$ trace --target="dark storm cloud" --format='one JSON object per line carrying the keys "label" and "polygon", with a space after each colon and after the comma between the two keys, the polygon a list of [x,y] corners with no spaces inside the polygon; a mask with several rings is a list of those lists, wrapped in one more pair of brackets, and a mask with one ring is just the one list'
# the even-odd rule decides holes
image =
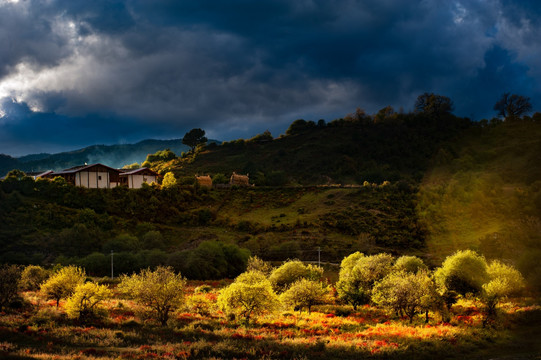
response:
{"label": "dark storm cloud", "polygon": [[16,151],[18,144],[38,137],[47,143],[63,143],[63,138],[72,139],[72,145],[100,142],[116,142],[138,137],[180,137],[192,127],[202,127],[214,138],[226,139],[251,136],[268,128],[277,136],[295,118],[333,120],[360,106],[371,112],[388,105],[410,109],[417,95],[425,91],[441,93],[454,99],[457,115],[479,117],[493,116],[492,105],[503,91],[517,92],[537,99],[540,93],[541,70],[537,60],[541,53],[539,19],[541,6],[535,1],[487,1],[365,0],[233,1],[209,0],[192,1],[100,0],[95,1],[65,0],[8,2],[0,0],[0,40],[9,44],[8,51],[0,50],[0,96],[15,99],[18,106],[28,106],[27,110],[0,118],[0,136],[14,145],[0,147],[0,152]]}

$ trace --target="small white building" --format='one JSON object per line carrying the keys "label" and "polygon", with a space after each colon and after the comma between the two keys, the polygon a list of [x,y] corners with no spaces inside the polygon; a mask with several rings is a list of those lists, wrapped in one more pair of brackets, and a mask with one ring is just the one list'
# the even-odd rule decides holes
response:
{"label": "small white building", "polygon": [[121,185],[126,186],[131,189],[137,189],[142,187],[143,183],[151,184],[153,182],[158,183],[159,174],[148,168],[144,167],[139,169],[131,170],[120,170],[121,172],[119,176]]}

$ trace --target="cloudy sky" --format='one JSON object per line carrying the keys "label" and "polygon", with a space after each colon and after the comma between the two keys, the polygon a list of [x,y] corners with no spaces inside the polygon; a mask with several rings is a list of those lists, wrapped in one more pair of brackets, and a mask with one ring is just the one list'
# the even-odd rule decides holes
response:
{"label": "cloudy sky", "polygon": [[519,93],[531,97],[534,109],[541,110],[541,2],[533,0],[196,0],[0,0],[0,152],[13,155],[70,150],[93,144],[127,143],[149,138],[180,138],[191,128],[202,127],[210,138],[225,140],[249,137],[268,129],[277,137],[296,118],[334,120],[360,107],[371,114],[388,105],[410,111],[418,94],[433,92],[451,97],[455,104],[455,114],[476,119],[495,116],[492,106],[503,92]]}

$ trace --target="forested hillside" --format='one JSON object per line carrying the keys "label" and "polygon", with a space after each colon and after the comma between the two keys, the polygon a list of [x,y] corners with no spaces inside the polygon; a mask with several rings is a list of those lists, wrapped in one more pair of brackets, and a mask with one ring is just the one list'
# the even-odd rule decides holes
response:
{"label": "forested hillside", "polygon": [[250,174],[253,183],[257,185],[361,184],[365,181],[376,182],[406,180],[415,182],[421,179],[435,152],[440,148],[445,147],[471,125],[468,119],[459,118],[447,113],[432,115],[424,113],[397,114],[391,110],[370,117],[359,110],[355,114],[351,114],[342,119],[337,119],[327,124],[322,119],[318,122],[300,120],[294,121],[284,135],[274,139],[270,133],[266,132],[246,140],[242,139],[224,143],[220,146],[214,144],[204,147],[199,147],[195,152],[173,161],[152,163],[156,170],[164,172],[173,171],[177,177],[193,177],[195,173],[212,175],[221,174],[229,175],[233,171]]}
{"label": "forested hillside", "polygon": [[54,181],[10,177],[1,183],[0,240],[3,249],[2,262],[51,264],[57,262],[82,264],[91,272],[106,274],[108,270],[108,256],[111,250],[115,251],[119,271],[132,271],[139,268],[159,264],[167,264],[183,270],[183,274],[196,278],[216,278],[227,275],[219,271],[202,274],[197,273],[214,266],[217,258],[224,256],[223,244],[231,245],[225,256],[242,254],[240,247],[269,260],[281,260],[297,257],[306,260],[316,260],[319,246],[323,261],[338,262],[344,255],[354,251],[376,252],[381,251],[419,253],[424,244],[424,233],[418,226],[414,210],[414,189],[405,184],[369,184],[363,187],[346,189],[326,188],[261,188],[209,190],[186,186],[157,187],[149,186],[136,190],[121,188],[106,190],[76,188],[58,179]]}
{"label": "forested hillside", "polygon": [[[193,278],[217,278],[233,275],[241,270],[230,265],[245,261],[250,253],[275,261],[293,258],[315,261],[319,254],[324,262],[336,262],[351,252],[413,254],[423,257],[428,264],[436,264],[458,249],[475,249],[489,258],[503,258],[519,267],[532,283],[540,283],[541,269],[536,260],[541,254],[541,168],[538,163],[541,153],[541,124],[538,116],[476,122],[453,116],[449,111],[397,113],[387,108],[370,117],[360,111],[329,123],[298,120],[293,122],[285,135],[274,139],[268,131],[248,140],[241,139],[221,144],[202,144],[177,157],[170,151],[158,151],[143,163],[166,175],[162,183],[135,190],[120,188],[105,190],[75,188],[60,179],[34,181],[14,171],[1,185],[0,189],[0,241],[4,250],[2,262],[51,264],[56,262],[80,264],[95,274],[105,274],[111,249],[117,255],[120,272],[161,264],[170,265]],[[213,189],[200,188],[195,182],[194,174],[209,174],[218,182],[226,182],[233,171],[249,174],[254,187]],[[222,265],[216,269],[210,265],[217,261]]]}

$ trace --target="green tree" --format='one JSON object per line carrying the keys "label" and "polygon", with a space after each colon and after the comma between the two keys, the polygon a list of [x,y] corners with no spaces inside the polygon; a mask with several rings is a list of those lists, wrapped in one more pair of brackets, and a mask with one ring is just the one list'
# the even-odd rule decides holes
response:
{"label": "green tree", "polygon": [[84,283],[86,276],[84,269],[74,266],[68,266],[62,268],[55,273],[45,282],[41,286],[40,291],[48,298],[56,299],[56,306],[59,307],[59,302],[62,298],[66,298],[72,294],[77,286]]}
{"label": "green tree", "polygon": [[175,273],[171,267],[166,267],[158,266],[155,270],[147,269],[143,270],[138,274],[134,274],[130,276],[122,275],[120,283],[118,287],[119,290],[139,303],[151,309],[156,315],[158,320],[164,327],[167,323],[170,312],[179,307],[184,301],[184,295],[185,279],[179,274]]}
{"label": "green tree", "polygon": [[287,290],[280,295],[280,301],[287,306],[293,307],[301,312],[305,307],[310,315],[311,309],[313,305],[325,303],[327,299],[329,291],[328,287],[319,281],[310,280],[305,278],[301,278],[293,283]]}
{"label": "green tree", "polygon": [[95,315],[99,309],[99,304],[103,301],[110,298],[112,295],[112,291],[105,285],[99,285],[93,282],[89,282],[77,285],[72,295],[66,301],[65,309],[69,318],[76,318],[81,320],[85,320]]}
{"label": "green tree", "polygon": [[14,169],[10,171],[9,171],[6,176],[6,179],[11,179],[19,181],[24,179],[28,177],[27,176],[26,173],[18,169]]}
{"label": "green tree", "polygon": [[385,253],[369,256],[365,256],[361,253],[357,252],[343,259],[339,274],[339,280],[337,283],[337,290],[339,298],[350,304],[356,309],[358,305],[368,302],[370,298],[372,288],[374,283],[382,279],[391,272],[392,268],[393,257]]}
{"label": "green tree", "polygon": [[506,93],[504,93],[494,106],[494,110],[498,111],[498,116],[499,116],[507,120],[515,120],[528,113],[532,110],[532,106],[529,98],[521,95]]}
{"label": "green tree", "polygon": [[340,299],[351,305],[356,309],[358,305],[365,303],[370,299],[366,291],[361,286],[361,279],[355,276],[353,269],[359,260],[364,257],[364,253],[356,252],[351,254],[343,259],[340,266],[339,279],[336,285],[337,292]]}
{"label": "green tree", "polygon": [[136,162],[131,164],[125,165],[121,168],[123,169],[128,170],[138,169],[141,168],[141,165],[138,163]]}
{"label": "green tree", "polygon": [[143,235],[141,240],[143,248],[146,249],[162,249],[165,247],[163,235],[158,231],[156,230],[150,230]]}
{"label": "green tree", "polygon": [[444,293],[455,292],[464,295],[468,293],[472,293],[479,294],[482,289],[482,285],[488,280],[487,265],[485,258],[470,250],[458,251],[445,259],[441,267],[436,270],[434,274],[436,282],[443,294]]}
{"label": "green tree", "polygon": [[298,134],[303,132],[309,128],[308,123],[306,120],[302,119],[297,119],[291,123],[289,127],[286,131],[287,136],[288,135],[293,135]]}
{"label": "green tree", "polygon": [[404,255],[398,258],[394,264],[392,268],[396,271],[401,271],[413,273],[417,273],[419,271],[427,271],[428,269],[427,267],[421,259],[415,256]]}
{"label": "green tree", "polygon": [[415,107],[416,111],[425,114],[429,116],[438,116],[451,113],[453,110],[453,103],[450,98],[445,96],[439,95],[432,93],[423,93],[425,94],[419,95],[415,103]]}
{"label": "green tree", "polygon": [[148,167],[152,164],[150,163],[159,162],[164,162],[172,160],[176,158],[177,157],[175,153],[169,149],[164,149],[166,150],[160,150],[153,154],[148,154],[146,159],[144,163],[141,165],[144,167]]}
{"label": "green tree", "polygon": [[496,260],[494,260],[488,265],[487,270],[489,281],[482,285],[482,300],[484,301],[487,308],[487,315],[485,321],[485,323],[496,315],[496,306],[501,300],[511,296],[517,295],[525,288],[525,281],[521,273],[513,267]]}
{"label": "green tree", "polygon": [[213,185],[214,184],[228,184],[229,182],[229,178],[228,178],[222,173],[216,173],[212,178]]}
{"label": "green tree", "polygon": [[385,123],[392,122],[397,116],[397,115],[392,106],[388,106],[379,110],[377,114],[374,117],[374,122],[377,123]]}
{"label": "green tree", "polygon": [[197,145],[206,143],[207,142],[207,138],[205,136],[205,131],[199,128],[194,128],[185,134],[182,140],[182,143],[190,147],[191,148],[191,152],[194,152]]}
{"label": "green tree", "polygon": [[162,181],[162,186],[165,188],[171,188],[177,185],[177,180],[173,172],[167,172],[164,176],[163,180]]}
{"label": "green tree", "polygon": [[272,141],[273,139],[273,137],[270,131],[268,130],[264,131],[264,132],[253,137],[246,141],[249,142],[265,142]]}
{"label": "green tree", "polygon": [[435,284],[426,271],[422,270],[415,273],[410,272],[398,271],[391,273],[381,280],[375,283],[372,293],[372,301],[377,304],[393,310],[398,314],[406,315],[409,319],[411,324],[415,315],[422,311],[426,312],[426,322],[428,322],[428,311],[437,301],[437,294]]}
{"label": "green tree", "polygon": [[0,267],[0,311],[10,304],[10,302],[16,298],[18,294],[19,284],[21,276],[21,270],[19,266],[15,265],[9,265],[5,264]]}
{"label": "green tree", "polygon": [[319,267],[310,264],[306,265],[299,260],[290,260],[285,262],[279,267],[273,270],[270,275],[269,278],[274,290],[278,293],[285,291],[288,287],[296,281],[302,278],[313,280],[319,280],[323,273],[323,269]]}
{"label": "green tree", "polygon": [[[111,262],[109,253],[108,255],[98,252],[94,252],[79,260],[78,264],[86,270],[90,274],[96,276],[100,276],[105,275],[110,273],[110,264]],[[119,251],[116,249],[115,247],[115,251]]]}
{"label": "green tree", "polygon": [[242,317],[248,324],[252,316],[261,314],[267,311],[273,311],[277,306],[279,302],[277,295],[273,291],[270,281],[261,273],[257,271],[253,271],[243,273],[236,278],[234,282],[220,292],[217,303],[220,308],[224,311]]}
{"label": "green tree", "polygon": [[21,289],[26,290],[38,290],[43,282],[46,281],[50,274],[50,272],[42,267],[37,265],[29,265],[24,268],[21,274],[21,278],[20,285]]}
{"label": "green tree", "polygon": [[254,255],[249,258],[247,263],[247,267],[246,271],[258,271],[262,273],[266,276],[270,275],[273,269],[272,265],[269,262],[265,261],[258,257]]}

